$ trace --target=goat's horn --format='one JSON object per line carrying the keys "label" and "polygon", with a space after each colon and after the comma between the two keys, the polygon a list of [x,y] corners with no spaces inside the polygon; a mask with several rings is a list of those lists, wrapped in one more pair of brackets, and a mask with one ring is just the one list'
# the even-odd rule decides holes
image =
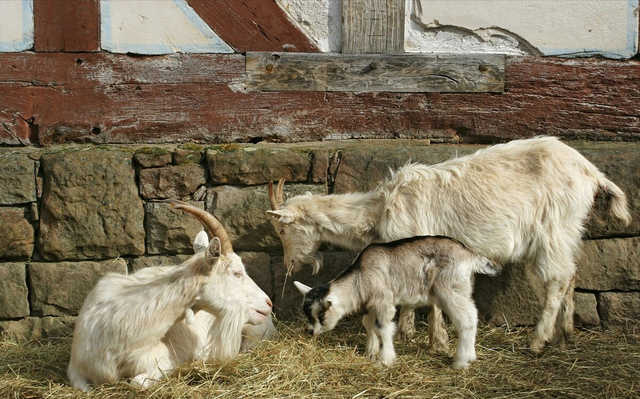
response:
{"label": "goat's horn", "polygon": [[185,202],[177,200],[168,199],[164,201],[176,209],[182,210],[193,215],[200,221],[211,236],[218,237],[221,243],[221,250],[222,254],[232,253],[233,249],[231,241],[226,231],[220,222],[212,215],[210,213]]}
{"label": "goat's horn", "polygon": [[283,203],[283,187],[285,182],[285,178],[281,178],[278,183],[278,185],[275,194],[273,188],[273,184],[270,180],[269,185],[269,198],[272,211],[273,210],[278,210]]}

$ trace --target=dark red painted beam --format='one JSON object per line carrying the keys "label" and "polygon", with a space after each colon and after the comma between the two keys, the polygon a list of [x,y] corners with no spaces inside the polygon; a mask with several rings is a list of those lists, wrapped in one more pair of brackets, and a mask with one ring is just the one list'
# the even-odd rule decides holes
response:
{"label": "dark red painted beam", "polygon": [[[568,138],[640,141],[640,62],[586,59],[563,59],[547,57],[513,57],[507,59],[505,93],[493,94],[287,92],[245,92],[242,85],[245,69],[243,55],[185,54],[157,57],[134,57],[105,53],[0,53],[0,144],[93,142],[98,143],[151,143],[188,141],[225,142],[259,140],[308,141],[355,137],[420,137],[443,141],[476,136],[505,139],[547,134]],[[158,62],[171,68],[157,68]]]}
{"label": "dark red painted beam", "polygon": [[34,32],[35,40],[34,47],[35,51],[48,52],[88,52],[100,50],[100,5],[99,0],[34,0]]}
{"label": "dark red painted beam", "polygon": [[240,53],[248,51],[265,51],[318,52],[317,46],[302,33],[290,20],[274,0],[186,0],[189,4],[220,38]]}

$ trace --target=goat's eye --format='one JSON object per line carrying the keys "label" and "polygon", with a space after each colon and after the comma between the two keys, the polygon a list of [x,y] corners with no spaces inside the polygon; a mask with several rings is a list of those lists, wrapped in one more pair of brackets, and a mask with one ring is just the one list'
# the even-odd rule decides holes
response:
{"label": "goat's eye", "polygon": [[284,229],[281,229],[279,232],[280,235],[284,235],[285,231]]}
{"label": "goat's eye", "polygon": [[243,277],[243,273],[241,272],[235,272],[234,275],[235,277],[239,278]]}

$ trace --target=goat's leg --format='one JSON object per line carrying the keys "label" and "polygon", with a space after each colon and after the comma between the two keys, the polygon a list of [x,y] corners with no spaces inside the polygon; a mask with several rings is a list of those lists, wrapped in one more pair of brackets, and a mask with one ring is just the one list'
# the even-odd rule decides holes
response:
{"label": "goat's leg", "polygon": [[130,384],[137,388],[146,389],[156,384],[175,367],[175,361],[172,357],[170,350],[165,344],[160,344],[153,348],[150,348],[143,358],[137,360],[143,371],[134,376],[131,380]]}
{"label": "goat's leg", "polygon": [[363,316],[362,323],[367,333],[367,343],[366,350],[365,354],[367,358],[374,360],[378,354],[380,344],[377,333],[374,329],[374,325],[376,317],[376,313],[370,312]]}
{"label": "goat's leg", "polygon": [[[539,275],[543,277],[543,282],[545,283],[546,293],[545,304],[539,321],[534,332],[530,347],[531,351],[536,354],[543,351],[547,342],[557,342],[561,339],[554,339],[555,328],[563,302],[570,291],[573,296],[572,281],[575,274],[575,265],[571,257],[567,255],[568,251],[565,254],[557,253],[552,257],[543,258],[539,259],[538,266],[540,269]],[[567,308],[563,310],[563,320],[567,319],[569,312],[573,318],[573,300],[571,297],[570,301],[565,301]],[[564,326],[557,331],[570,327],[563,322]]]}
{"label": "goat's leg", "polygon": [[574,331],[574,311],[575,307],[574,302],[575,274],[570,283],[564,295],[557,319],[554,335],[551,344],[562,346],[571,339]]}
{"label": "goat's leg", "polygon": [[407,341],[411,340],[414,336],[416,331],[415,324],[415,308],[408,306],[401,306],[398,319],[398,330],[397,335],[400,340]]}
{"label": "goat's leg", "polygon": [[556,280],[551,280],[546,283],[546,298],[544,308],[540,319],[535,329],[531,343],[530,348],[533,353],[541,353],[544,349],[547,342],[551,342],[554,334],[554,329],[564,295],[568,288],[568,282],[563,283]]}
{"label": "goat's leg", "polygon": [[432,305],[429,310],[428,319],[428,326],[429,344],[430,348],[436,352],[444,353],[448,353],[448,334],[445,327],[445,324],[441,309],[437,305]]}
{"label": "goat's leg", "polygon": [[462,289],[449,289],[440,297],[439,303],[442,307],[449,317],[458,334],[458,343],[452,367],[455,369],[467,369],[476,359],[475,342],[476,338],[478,318],[477,311],[472,299],[471,294],[472,289],[470,284]]}
{"label": "goat's leg", "polygon": [[390,365],[395,361],[396,355],[393,343],[393,337],[395,332],[396,326],[393,320],[395,312],[395,306],[393,306],[392,297],[391,295],[388,299],[390,300],[383,302],[389,305],[381,305],[378,309],[373,325],[373,329],[379,337],[380,341],[378,355],[378,359],[385,365]]}

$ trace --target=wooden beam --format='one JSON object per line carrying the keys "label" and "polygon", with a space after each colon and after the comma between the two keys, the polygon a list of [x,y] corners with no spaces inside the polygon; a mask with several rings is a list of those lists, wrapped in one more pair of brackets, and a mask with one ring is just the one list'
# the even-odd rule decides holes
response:
{"label": "wooden beam", "polygon": [[371,53],[400,54],[404,52],[404,30],[405,0],[343,0],[342,49],[342,53],[348,54],[361,53]]}
{"label": "wooden beam", "polygon": [[138,57],[97,52],[81,54],[20,52],[0,54],[0,145],[82,143],[114,144],[140,143],[284,141],[297,142],[358,138],[422,138],[434,141],[481,140],[492,141],[552,134],[569,139],[620,141],[640,141],[640,89],[640,61],[629,61],[520,56],[506,58],[505,91],[501,93],[408,93],[306,92],[248,92],[244,89],[245,57],[238,54],[176,54],[168,56]]}
{"label": "wooden beam", "polygon": [[100,50],[100,5],[99,0],[34,0],[34,51],[49,52],[87,52]]}
{"label": "wooden beam", "polygon": [[390,55],[368,54],[364,55],[348,54],[256,53],[250,52],[246,55],[247,89],[254,91],[316,91],[391,92],[502,92],[504,88],[504,75],[505,57],[501,55]]}
{"label": "wooden beam", "polygon": [[303,52],[319,52],[317,46],[295,26],[286,14],[274,0],[186,0],[189,4],[220,38],[240,53],[248,51],[280,51]]}

